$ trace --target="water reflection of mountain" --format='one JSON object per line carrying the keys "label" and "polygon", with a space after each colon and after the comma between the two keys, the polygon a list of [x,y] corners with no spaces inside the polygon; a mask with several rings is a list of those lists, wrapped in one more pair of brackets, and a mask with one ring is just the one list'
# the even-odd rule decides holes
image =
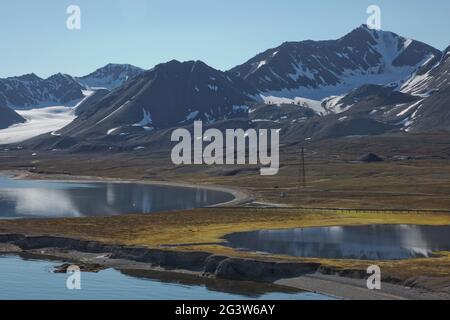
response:
{"label": "water reflection of mountain", "polygon": [[371,226],[360,226],[338,227],[312,228],[281,230],[273,230],[234,234],[226,237],[231,247],[278,254],[305,257],[317,257],[343,259],[390,260],[420,257],[429,257],[433,252],[446,250],[450,250],[450,226],[377,225]]}
{"label": "water reflection of mountain", "polygon": [[148,213],[160,211],[188,209],[205,206],[232,200],[232,196],[222,192],[193,188],[124,183],[91,183],[87,184],[71,183],[57,183],[37,181],[23,183],[19,181],[15,184],[13,180],[0,179],[0,217],[6,218],[19,217],[51,217],[72,217]]}

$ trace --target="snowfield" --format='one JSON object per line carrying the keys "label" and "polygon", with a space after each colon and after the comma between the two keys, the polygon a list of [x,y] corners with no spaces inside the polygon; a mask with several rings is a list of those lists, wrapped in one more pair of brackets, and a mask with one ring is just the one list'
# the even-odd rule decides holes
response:
{"label": "snowfield", "polygon": [[66,126],[76,118],[73,107],[59,106],[55,106],[51,107],[19,111],[17,112],[28,121],[26,123],[14,125],[6,129],[0,130],[0,145],[2,145],[21,142],[42,134],[56,131]]}
{"label": "snowfield", "polygon": [[315,112],[320,115],[324,115],[328,113],[328,111],[322,107],[322,101],[309,99],[301,97],[289,98],[284,97],[270,96],[272,95],[266,96],[260,93],[260,98],[267,104],[274,104],[278,105],[285,104],[291,104],[300,106],[305,107],[311,109]]}

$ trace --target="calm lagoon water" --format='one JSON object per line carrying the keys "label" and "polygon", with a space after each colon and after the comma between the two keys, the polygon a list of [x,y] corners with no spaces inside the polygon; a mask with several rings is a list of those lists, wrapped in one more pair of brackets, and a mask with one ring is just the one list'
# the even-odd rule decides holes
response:
{"label": "calm lagoon water", "polygon": [[181,210],[209,206],[234,200],[231,194],[223,192],[198,188],[192,188],[168,186],[149,185],[133,183],[84,183],[62,182],[18,180],[0,176],[0,218],[46,218],[69,217],[98,216],[105,216],[125,214],[144,214],[158,211]]}
{"label": "calm lagoon water", "polygon": [[372,225],[366,226],[327,227],[280,230],[269,230],[232,234],[225,237],[231,247],[246,250],[303,257],[309,257],[339,259],[386,260],[393,260],[432,256],[432,252],[450,251],[450,226],[387,225]]}
{"label": "calm lagoon water", "polygon": [[[109,269],[96,273],[81,273],[81,290],[70,290],[66,289],[67,274],[58,274],[52,273],[53,268],[62,263],[36,260],[24,260],[17,256],[0,256],[0,300],[243,300],[250,299],[285,300],[314,300],[331,299],[322,295],[304,292],[287,293],[279,292],[269,292],[265,293],[260,288],[255,292],[246,288],[239,288],[240,284],[236,283],[194,284],[190,281],[164,281],[153,279],[133,277],[113,269]],[[227,285],[231,290],[227,292]]]}
{"label": "calm lagoon water", "polygon": [[[286,291],[266,285],[248,284],[228,281],[208,280],[204,283],[199,283],[198,279],[182,280],[166,279],[160,274],[153,276],[138,274],[134,272],[127,273],[109,269],[96,273],[82,273],[81,278],[82,289],[73,291],[66,288],[67,274],[56,274],[51,271],[62,262],[24,259],[17,256],[0,256],[0,299],[23,300],[122,300],[126,299],[149,300],[195,300],[199,299],[218,300],[266,299],[271,300],[308,300],[329,299],[328,297],[314,293]],[[87,183],[15,180],[0,175],[0,219],[21,218],[44,218],[102,216],[188,209],[213,205],[230,201],[234,199],[233,195],[223,192],[202,189],[127,183]]]}

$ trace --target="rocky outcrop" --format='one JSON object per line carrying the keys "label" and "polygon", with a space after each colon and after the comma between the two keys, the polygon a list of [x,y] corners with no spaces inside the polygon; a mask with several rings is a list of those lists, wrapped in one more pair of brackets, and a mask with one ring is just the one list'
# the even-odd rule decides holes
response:
{"label": "rocky outcrop", "polygon": [[143,248],[145,247],[135,247],[103,244],[98,242],[73,239],[68,238],[40,236],[36,237],[29,237],[18,235],[0,235],[0,243],[10,243],[18,246],[23,250],[34,250],[48,248],[56,248],[62,250],[73,250],[88,253],[109,253],[111,259],[124,259],[141,262],[149,263],[155,266],[171,269],[183,269],[195,271],[202,271],[205,265],[206,260],[211,254],[203,252],[178,252],[166,250]]}
{"label": "rocky outcrop", "polygon": [[[68,238],[43,236],[29,237],[18,235],[0,235],[0,243],[7,243],[18,247],[22,250],[38,250],[46,248],[55,248],[61,250],[71,250],[88,253],[108,253],[111,259],[122,259],[140,262],[148,263],[155,267],[161,267],[170,270],[180,269],[199,272],[208,275],[212,275],[218,278],[230,280],[257,281],[272,281],[278,279],[298,276],[315,272],[320,268],[320,264],[314,263],[289,263],[253,260],[214,255],[206,252],[184,252],[138,247],[102,244],[94,241],[86,241]],[[87,266],[85,270],[99,270],[99,266]],[[57,269],[62,272],[66,266],[64,265]]]}
{"label": "rocky outcrop", "polygon": [[[81,272],[96,273],[97,273],[105,269],[105,267],[101,265],[97,264],[81,264],[77,263],[77,266]],[[67,273],[72,265],[73,264],[65,263],[61,265],[54,268],[53,272],[56,273]]]}
{"label": "rocky outcrop", "polygon": [[23,117],[13,110],[8,107],[4,106],[0,104],[0,129],[4,129],[16,124],[23,123],[27,121],[23,118]]}
{"label": "rocky outcrop", "polygon": [[23,110],[44,107],[62,105],[74,105],[84,97],[84,87],[73,78],[71,76],[59,73],[46,79],[42,79],[34,74],[25,75],[23,76],[0,79],[0,105],[17,110]]}
{"label": "rocky outcrop", "polygon": [[252,260],[229,258],[219,263],[215,271],[215,275],[219,278],[231,280],[259,281],[263,280],[272,280],[295,277],[316,272],[320,266],[320,264],[312,263],[292,263],[270,262]]}
{"label": "rocky outcrop", "polygon": [[370,153],[365,155],[358,160],[361,162],[369,163],[378,162],[383,162],[384,160],[384,159],[377,155],[373,153]]}

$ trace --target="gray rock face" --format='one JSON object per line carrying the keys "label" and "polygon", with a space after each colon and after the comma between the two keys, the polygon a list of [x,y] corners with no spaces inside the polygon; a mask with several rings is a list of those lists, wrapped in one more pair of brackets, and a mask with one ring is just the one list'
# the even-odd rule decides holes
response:
{"label": "gray rock face", "polygon": [[101,100],[107,95],[111,92],[110,91],[106,89],[97,89],[93,94],[86,98],[80,103],[77,106],[75,110],[76,115],[79,116],[87,112],[92,108]]}
{"label": "gray rock face", "polygon": [[34,74],[29,74],[21,76],[0,79],[0,104],[6,106],[16,109],[27,109],[50,106],[61,105],[74,105],[84,97],[83,90],[94,88],[97,91],[104,91],[98,89],[103,89],[112,90],[121,86],[143,72],[144,70],[131,65],[109,64],[106,66],[98,69],[92,73],[83,77],[76,78],[60,73],[52,76],[46,79],[43,79]]}
{"label": "gray rock face", "polygon": [[332,95],[340,95],[348,92],[364,84],[386,84],[403,80],[433,59],[440,59],[442,54],[439,50],[420,42],[403,38],[395,33],[371,30],[367,26],[363,25],[340,39],[327,41],[317,41],[287,42],[276,48],[270,49],[258,55],[247,62],[230,70],[231,73],[246,80],[262,93],[271,94],[287,97],[293,97],[297,96],[319,100]]}
{"label": "gray rock face", "polygon": [[270,122],[282,122],[288,120],[294,122],[299,121],[317,116],[313,110],[309,108],[296,105],[287,104],[273,105],[263,104],[257,106],[250,111],[249,118],[255,122],[259,122],[263,120]]}
{"label": "gray rock face", "polygon": [[419,97],[420,99],[415,105],[411,106],[406,115],[404,130],[408,132],[441,131],[450,131],[450,47],[445,50],[441,60],[434,65],[428,72],[417,74],[410,79],[402,88],[401,90]]}
{"label": "gray rock face", "polygon": [[153,69],[145,72],[111,93],[102,99],[68,126],[59,132],[64,135],[87,137],[97,137],[136,133],[149,133],[159,129],[188,125],[200,119],[206,123],[247,115],[249,106],[255,102],[251,97],[254,92],[252,88],[239,78],[214,69],[199,61],[182,62],[173,61],[157,66]]}
{"label": "gray rock face", "polygon": [[346,108],[357,105],[359,107],[353,109],[353,111],[357,111],[354,109],[361,109],[361,105],[364,103],[366,105],[371,109],[381,106],[397,104],[403,104],[413,102],[418,100],[416,97],[397,91],[390,87],[386,87],[378,85],[365,85],[352,91],[341,99],[339,102],[341,104],[341,108]]}
{"label": "gray rock face", "polygon": [[[438,82],[434,82],[432,77],[429,78],[431,86],[424,87],[427,93],[422,94],[398,91],[394,88],[370,85],[364,86],[333,102],[332,111],[340,113],[336,117],[345,122],[351,119],[360,118],[370,119],[391,126],[405,132],[417,132],[450,131],[450,90],[445,85],[445,80],[441,77],[447,73],[441,69],[436,75],[441,80]],[[433,87],[435,83],[441,84],[440,88]],[[321,120],[332,118],[328,117]]]}
{"label": "gray rock face", "polygon": [[397,128],[393,125],[388,124],[366,117],[339,117],[339,115],[332,115],[321,118],[313,118],[303,123],[286,126],[284,130],[282,130],[283,138],[295,141],[295,137],[318,140],[338,138],[360,136],[364,136],[381,135]]}
{"label": "gray rock face", "polygon": [[440,59],[431,59],[427,65],[428,70],[420,69],[407,81],[401,87],[395,86],[365,85],[353,91],[341,98],[325,101],[323,105],[332,112],[339,113],[340,119],[347,119],[357,117],[368,118],[395,127],[403,132],[412,133],[439,131],[450,131],[450,49],[447,48]]}
{"label": "gray rock face", "polygon": [[33,74],[23,76],[0,79],[0,105],[6,106],[15,109],[29,109],[39,107],[74,104],[80,99],[84,97],[83,92],[83,87],[69,75],[59,74],[54,75],[46,79],[42,79]]}
{"label": "gray rock face", "polygon": [[[101,265],[95,264],[87,264],[83,263],[83,264],[78,263],[76,267],[79,267],[81,272],[88,273],[97,273],[104,270],[106,268]],[[54,267],[53,273],[63,273],[65,274],[68,273],[69,268],[73,265],[69,263],[64,263],[64,264]]]}
{"label": "gray rock face", "polygon": [[383,162],[384,160],[379,156],[373,153],[369,153],[360,158],[359,161],[367,163],[379,162]]}
{"label": "gray rock face", "polygon": [[8,107],[5,107],[0,105],[0,129],[4,129],[9,127],[15,124],[22,123],[24,123],[26,120],[16,112]]}
{"label": "gray rock face", "polygon": [[447,88],[446,90],[438,91],[417,104],[410,112],[406,121],[405,131],[410,132],[419,132],[442,131],[450,131],[450,92]]}
{"label": "gray rock face", "polygon": [[102,88],[110,90],[116,89],[137,76],[144,72],[144,70],[140,68],[127,64],[109,64],[105,66],[96,70],[90,74],[85,76],[76,78],[77,81],[83,85],[90,88]]}
{"label": "gray rock face", "polygon": [[232,280],[258,281],[265,280],[273,280],[285,278],[295,277],[316,272],[319,268],[321,264],[311,263],[285,263],[269,262],[229,258],[220,263],[217,268],[215,274],[218,278]]}
{"label": "gray rock face", "polygon": [[450,46],[444,52],[441,59],[437,61],[433,61],[434,63],[430,69],[427,72],[419,71],[415,74],[402,86],[401,91],[409,93],[423,95],[428,95],[438,91],[442,91],[449,90],[450,86]]}

